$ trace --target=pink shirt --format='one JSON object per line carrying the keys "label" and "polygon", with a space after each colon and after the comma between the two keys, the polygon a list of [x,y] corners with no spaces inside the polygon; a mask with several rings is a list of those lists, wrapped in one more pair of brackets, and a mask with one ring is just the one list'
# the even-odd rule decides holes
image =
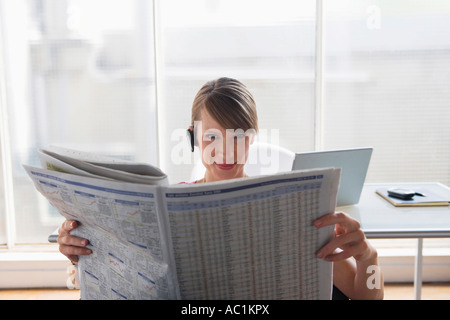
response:
{"label": "pink shirt", "polygon": [[196,184],[198,180],[191,182],[180,182],[177,184]]}

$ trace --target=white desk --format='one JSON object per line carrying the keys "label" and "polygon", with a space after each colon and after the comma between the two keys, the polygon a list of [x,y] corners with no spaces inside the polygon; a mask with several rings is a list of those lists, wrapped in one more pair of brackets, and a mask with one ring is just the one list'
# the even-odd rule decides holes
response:
{"label": "white desk", "polygon": [[438,183],[390,183],[388,184],[365,184],[361,196],[360,202],[356,205],[337,208],[337,209],[345,212],[360,222],[362,230],[365,232],[367,238],[418,238],[418,243],[417,254],[416,258],[414,283],[416,300],[421,298],[422,276],[422,252],[423,238],[427,238],[450,237],[450,206],[428,207],[395,207],[374,192],[378,187],[385,187],[402,186],[408,188],[418,187],[419,186],[427,189],[434,193],[450,199],[450,188]]}

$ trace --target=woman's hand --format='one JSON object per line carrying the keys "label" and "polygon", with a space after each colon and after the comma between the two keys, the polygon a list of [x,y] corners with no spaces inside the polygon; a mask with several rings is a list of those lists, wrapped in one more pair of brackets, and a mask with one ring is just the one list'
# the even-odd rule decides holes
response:
{"label": "woman's hand", "polygon": [[78,227],[77,221],[73,220],[65,220],[58,231],[59,235],[57,239],[59,246],[59,251],[63,254],[74,264],[78,264],[78,255],[88,255],[92,253],[92,251],[86,248],[89,242],[88,240],[70,235],[70,231]]}
{"label": "woman's hand", "polygon": [[378,265],[376,249],[368,242],[363,231],[361,230],[359,222],[342,212],[335,212],[326,215],[314,221],[314,225],[318,228],[335,225],[335,236],[316,253],[317,257],[325,260],[334,262],[333,273],[334,284],[345,294],[352,299],[383,299],[384,293],[384,289],[382,273]]}
{"label": "woman's hand", "polygon": [[377,255],[376,251],[367,240],[364,233],[360,228],[359,222],[342,212],[334,212],[315,220],[314,224],[317,228],[333,225],[335,225],[335,237],[331,239],[328,243],[317,252],[317,257],[322,258],[328,261],[340,261],[353,256],[358,263],[369,259],[373,259]]}

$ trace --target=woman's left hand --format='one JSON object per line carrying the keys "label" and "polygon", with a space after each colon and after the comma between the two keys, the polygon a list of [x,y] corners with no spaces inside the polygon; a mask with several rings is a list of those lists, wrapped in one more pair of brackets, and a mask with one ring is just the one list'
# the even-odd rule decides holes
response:
{"label": "woman's left hand", "polygon": [[375,249],[368,242],[363,231],[361,230],[359,222],[342,212],[336,212],[325,215],[314,221],[314,225],[319,228],[327,226],[335,225],[335,237],[331,239],[328,243],[319,250],[316,254],[318,258],[322,258],[328,261],[340,261],[353,256],[357,262],[365,261],[374,258],[377,254]]}

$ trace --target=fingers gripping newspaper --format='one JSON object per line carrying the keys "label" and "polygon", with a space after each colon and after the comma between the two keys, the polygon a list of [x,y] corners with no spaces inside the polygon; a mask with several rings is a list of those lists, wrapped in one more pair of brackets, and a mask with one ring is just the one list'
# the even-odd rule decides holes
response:
{"label": "fingers gripping newspaper", "polygon": [[341,169],[329,168],[304,171],[294,171],[272,175],[201,184],[169,185],[167,176],[159,169],[149,165],[117,160],[65,149],[39,150],[39,157],[43,168],[24,166],[39,192],[67,219],[79,221],[80,226],[71,233],[88,240],[92,255],[80,256],[79,267],[81,299],[330,299],[332,287],[332,264],[316,258],[315,252],[327,242],[333,234],[333,227],[316,229],[312,222],[321,216],[334,211]]}

